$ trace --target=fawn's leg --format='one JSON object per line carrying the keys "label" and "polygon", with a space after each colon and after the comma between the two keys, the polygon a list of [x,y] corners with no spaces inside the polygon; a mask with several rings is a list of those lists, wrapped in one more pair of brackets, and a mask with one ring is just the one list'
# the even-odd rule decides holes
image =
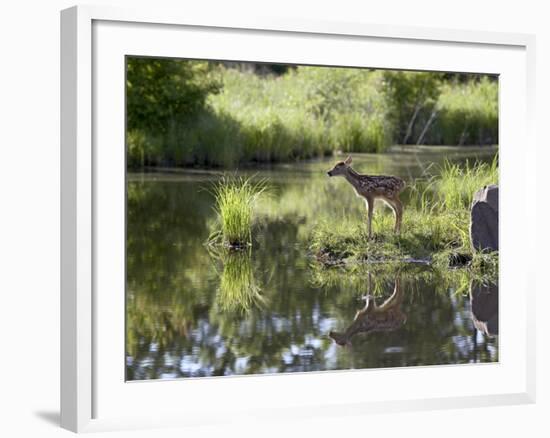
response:
{"label": "fawn's leg", "polygon": [[395,232],[399,234],[400,232],[402,222],[403,210],[403,205],[401,201],[397,196],[394,200],[396,217]]}
{"label": "fawn's leg", "polygon": [[387,201],[394,213],[395,217],[395,223],[394,232],[399,233],[400,233],[401,223],[402,221],[403,205],[399,198],[386,198]]}
{"label": "fawn's leg", "polygon": [[368,197],[367,199],[366,197],[366,201],[368,212],[368,234],[369,240],[372,236],[372,219],[374,207],[374,199],[370,197]]}
{"label": "fawn's leg", "polygon": [[386,310],[387,308],[400,306],[403,300],[403,294],[399,277],[395,277],[394,290],[391,296],[381,305],[378,308],[382,310]]}

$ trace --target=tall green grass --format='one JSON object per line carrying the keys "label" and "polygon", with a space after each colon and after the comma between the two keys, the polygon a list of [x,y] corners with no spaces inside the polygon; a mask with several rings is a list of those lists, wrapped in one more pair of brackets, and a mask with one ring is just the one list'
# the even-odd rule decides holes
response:
{"label": "tall green grass", "polygon": [[335,150],[370,152],[383,152],[391,143],[391,127],[386,121],[387,107],[380,74],[360,69],[299,67],[282,76],[259,77],[254,73],[222,68],[223,91],[209,96],[206,108],[191,119],[174,121],[163,135],[132,131],[127,134],[129,167],[156,166],[189,166],[193,165],[231,167],[241,163],[260,162],[280,162],[317,157],[332,154]]}
{"label": "tall green grass", "polygon": [[427,169],[425,177],[408,184],[408,204],[428,215],[444,210],[451,211],[460,211],[467,210],[471,205],[474,193],[485,186],[492,184],[498,184],[499,177],[498,162],[498,152],[490,162],[486,162],[477,160],[473,163],[467,159],[464,164],[454,163],[446,159],[441,166],[437,166],[436,174],[432,174],[434,168]]}
{"label": "tall green grass", "polygon": [[212,95],[208,101],[216,114],[230,115],[241,127],[237,144],[245,161],[274,162],[325,155],[338,149],[377,152],[384,150],[390,144],[389,127],[383,123],[383,116],[387,110],[379,74],[359,69],[299,67],[282,76],[260,77],[254,74],[227,69],[223,75],[223,91],[216,95]]}
{"label": "tall green grass", "polygon": [[456,210],[467,208],[471,205],[474,193],[486,185],[498,183],[498,155],[496,155],[491,163],[479,162],[471,163],[467,161],[464,166],[446,161],[442,167],[440,176],[435,181],[435,190],[445,209]]}
{"label": "tall green grass", "polygon": [[259,76],[253,73],[219,66],[218,76],[222,86],[220,91],[208,96],[205,107],[195,115],[180,119],[172,119],[161,133],[135,129],[129,131],[127,137],[128,163],[129,167],[158,166],[206,166],[231,168],[244,163],[270,163],[300,160],[332,154],[336,151],[377,153],[385,151],[392,143],[403,141],[400,135],[414,118],[408,143],[459,145],[496,143],[498,139],[498,83],[485,78],[464,83],[449,81],[439,81],[436,96],[425,97],[426,102],[418,101],[423,95],[421,89],[414,91],[404,106],[397,105],[382,72],[364,69],[299,66],[280,76],[270,75]]}
{"label": "tall green grass", "polygon": [[228,246],[235,247],[240,247],[250,245],[252,241],[252,237],[251,233],[253,220],[253,211],[255,203],[261,194],[265,192],[267,186],[265,180],[253,181],[252,178],[236,177],[231,177],[223,176],[219,182],[214,185],[212,191],[215,197],[216,202],[215,207],[218,219],[219,228],[210,237],[210,243],[222,243]]}
{"label": "tall green grass", "polygon": [[443,83],[441,87],[441,93],[438,100],[439,113],[429,134],[426,143],[452,145],[481,145],[493,143],[498,143],[498,82],[490,81],[487,77],[483,77],[478,81],[473,81],[460,84],[450,83]]}

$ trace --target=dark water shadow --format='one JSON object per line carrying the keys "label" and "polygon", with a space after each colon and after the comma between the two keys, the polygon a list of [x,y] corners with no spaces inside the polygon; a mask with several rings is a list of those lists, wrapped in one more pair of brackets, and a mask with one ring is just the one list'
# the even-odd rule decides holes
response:
{"label": "dark water shadow", "polygon": [[35,412],[35,414],[38,418],[42,419],[45,422],[55,426],[60,426],[60,412],[56,411],[39,411]]}

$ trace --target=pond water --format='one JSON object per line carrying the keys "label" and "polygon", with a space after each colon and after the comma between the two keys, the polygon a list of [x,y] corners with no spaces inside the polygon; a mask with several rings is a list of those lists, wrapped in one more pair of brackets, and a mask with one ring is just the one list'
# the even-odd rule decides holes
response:
{"label": "pond water", "polygon": [[[434,280],[419,267],[417,275],[392,274],[381,278],[366,274],[351,276],[340,270],[321,271],[307,251],[308,232],[319,221],[353,215],[365,215],[365,207],[343,179],[326,177],[326,171],[337,159],[327,158],[307,162],[246,169],[242,174],[256,174],[269,180],[269,194],[259,205],[252,249],[235,254],[213,254],[205,244],[211,232],[215,216],[211,185],[220,178],[221,171],[175,170],[168,172],[128,173],[127,208],[126,380],[165,379],[192,377],[471,363],[498,361],[498,288],[494,285],[456,284]],[[398,150],[382,155],[354,154],[354,168],[361,173],[397,175],[408,181],[421,176],[426,169],[444,160],[491,159],[496,151],[488,149],[419,148]],[[376,305],[366,308],[363,296],[373,294]]]}

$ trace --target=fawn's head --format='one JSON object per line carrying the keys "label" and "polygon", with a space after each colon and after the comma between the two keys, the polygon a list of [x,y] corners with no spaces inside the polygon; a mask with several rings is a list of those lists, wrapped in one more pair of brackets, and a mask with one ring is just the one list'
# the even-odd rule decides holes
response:
{"label": "fawn's head", "polygon": [[351,156],[347,156],[346,160],[338,162],[332,169],[327,172],[327,175],[330,177],[334,176],[345,175],[347,172],[351,164],[352,160]]}

